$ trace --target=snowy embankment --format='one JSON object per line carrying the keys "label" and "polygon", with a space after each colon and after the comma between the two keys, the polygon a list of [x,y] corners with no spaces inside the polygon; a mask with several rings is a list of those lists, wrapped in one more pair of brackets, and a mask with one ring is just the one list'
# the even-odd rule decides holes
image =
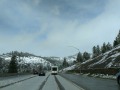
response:
{"label": "snowy embankment", "polygon": [[101,54],[98,56],[94,58],[92,58],[82,63],[82,68],[89,68],[87,69],[92,68],[114,68],[112,67],[116,68],[120,67],[120,60],[119,62],[120,56],[120,46],[118,46],[114,48],[109,51],[105,52],[107,53]]}
{"label": "snowy embankment", "polygon": [[[116,79],[116,75],[111,75],[105,74],[107,75],[103,74],[95,74],[85,73],[87,74],[79,73],[72,73],[78,75],[88,76],[100,78],[109,79]],[[61,72],[66,72],[70,70],[74,70],[76,66],[77,65],[72,65],[72,66],[65,68],[62,70],[59,71]]]}
{"label": "snowy embankment", "polygon": [[[85,73],[81,72],[82,75],[87,76],[97,77],[101,78],[116,79],[116,75],[118,70],[117,71],[117,67],[119,70],[120,66],[120,59],[119,61],[120,57],[120,46],[118,46],[109,51],[94,58],[92,58],[82,63],[78,68],[79,71],[81,68],[81,66],[83,70],[87,70],[86,71]],[[74,68],[70,67],[64,69],[64,71],[73,70],[73,72],[75,67],[76,67],[74,64]],[[108,68],[112,68],[111,70]],[[102,71],[98,71],[99,69]],[[81,73],[76,74],[78,75]],[[91,71],[88,70],[92,69],[91,70]],[[95,71],[96,69],[97,71]],[[105,72],[106,70],[106,74]]]}
{"label": "snowy embankment", "polygon": [[68,67],[67,67],[59,71],[60,72],[65,72],[70,70],[74,70],[76,66],[77,65],[73,65]]}
{"label": "snowy embankment", "polygon": [[91,74],[89,73],[85,74],[81,73],[81,75],[85,76],[89,76],[98,78],[109,79],[116,79],[116,75],[110,75],[106,74],[108,75],[102,74]]}

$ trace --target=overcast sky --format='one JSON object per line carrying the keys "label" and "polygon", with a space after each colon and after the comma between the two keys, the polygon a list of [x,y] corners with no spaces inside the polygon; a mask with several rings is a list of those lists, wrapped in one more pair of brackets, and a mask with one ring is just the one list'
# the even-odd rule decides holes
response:
{"label": "overcast sky", "polygon": [[0,0],[0,54],[16,50],[19,51],[27,52],[42,56],[58,56],[62,57],[72,55],[78,52],[78,50],[74,48],[68,46],[73,46],[78,48],[81,52],[87,51],[88,52],[92,52],[92,47],[98,45],[102,46],[103,42],[109,42],[112,44],[120,28],[120,0]]}

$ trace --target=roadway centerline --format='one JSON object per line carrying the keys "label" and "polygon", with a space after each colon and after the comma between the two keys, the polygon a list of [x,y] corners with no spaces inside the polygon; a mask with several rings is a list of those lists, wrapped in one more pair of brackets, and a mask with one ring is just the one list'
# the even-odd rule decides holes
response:
{"label": "roadway centerline", "polygon": [[49,74],[45,80],[44,80],[40,86],[39,90],[42,90],[49,77],[51,75]]}
{"label": "roadway centerline", "polygon": [[86,90],[81,87],[77,85],[68,79],[65,78],[59,75],[57,77],[58,79],[63,85],[65,89],[66,90]]}
{"label": "roadway centerline", "polygon": [[58,86],[55,80],[54,75],[50,75],[50,76],[42,89],[43,90],[59,90],[58,87]]}
{"label": "roadway centerline", "polygon": [[55,78],[56,84],[57,82],[58,88],[60,90],[65,90],[65,89],[59,81],[56,76],[54,76]]}

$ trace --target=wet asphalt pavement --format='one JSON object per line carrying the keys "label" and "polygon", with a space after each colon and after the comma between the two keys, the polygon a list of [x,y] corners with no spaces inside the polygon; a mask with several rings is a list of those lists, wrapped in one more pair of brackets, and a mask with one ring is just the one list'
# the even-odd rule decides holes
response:
{"label": "wet asphalt pavement", "polygon": [[85,89],[86,90],[120,90],[120,86],[117,84],[116,80],[107,79],[97,78],[80,75],[68,74],[59,74],[62,76],[68,79],[76,84],[81,87]]}

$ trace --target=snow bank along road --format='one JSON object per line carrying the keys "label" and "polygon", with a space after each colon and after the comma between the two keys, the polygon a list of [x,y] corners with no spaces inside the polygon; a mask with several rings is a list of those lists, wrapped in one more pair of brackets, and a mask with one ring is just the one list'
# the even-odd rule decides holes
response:
{"label": "snow bank along road", "polygon": [[25,76],[12,78],[2,79],[0,79],[0,90],[84,90],[84,89],[76,85],[70,81],[58,75],[51,75],[50,73],[46,73],[46,76],[30,75],[26,76],[28,75]]}

